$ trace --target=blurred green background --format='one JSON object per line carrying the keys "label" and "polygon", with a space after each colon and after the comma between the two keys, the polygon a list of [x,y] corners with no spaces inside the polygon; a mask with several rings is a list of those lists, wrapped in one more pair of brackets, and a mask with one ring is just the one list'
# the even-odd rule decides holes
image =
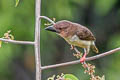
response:
{"label": "blurred green background", "polygon": [[[56,21],[63,20],[63,19],[72,21],[83,25],[86,26],[93,32],[97,39],[96,44],[99,49],[100,53],[116,48],[120,46],[120,0],[56,0],[42,0],[42,7],[41,14],[48,17],[52,18],[56,18]],[[20,0],[18,7],[14,7],[15,5],[15,0],[0,0],[0,36],[1,38],[6,31],[11,30],[15,38],[15,40],[25,40],[34,41],[34,37],[35,13],[34,14],[35,8],[35,1],[33,0]],[[35,78],[35,72],[34,53],[34,47],[29,45],[19,45],[8,43],[3,43],[1,48],[0,49],[0,80],[34,80]],[[48,22],[46,20],[42,20],[41,33],[41,51],[42,65],[47,65],[65,62],[68,61],[76,60],[76,58],[71,54],[73,53],[70,49],[70,45],[69,45],[61,38],[57,35],[53,33],[44,30],[45,26],[44,27],[44,23]],[[119,80],[120,76],[120,61],[119,63],[120,55],[118,51],[117,53],[92,61],[89,62],[95,65],[96,65],[96,75],[101,75],[99,76],[105,75],[106,79],[107,80]],[[49,76],[51,76],[55,74],[66,73],[70,73],[75,75],[81,80],[89,80],[89,76],[85,74],[83,68],[81,67],[81,63],[76,65],[56,68],[54,69],[50,69],[43,71],[43,73],[42,80],[46,80]],[[92,53],[87,56],[91,56],[96,55],[95,53],[91,52]]]}

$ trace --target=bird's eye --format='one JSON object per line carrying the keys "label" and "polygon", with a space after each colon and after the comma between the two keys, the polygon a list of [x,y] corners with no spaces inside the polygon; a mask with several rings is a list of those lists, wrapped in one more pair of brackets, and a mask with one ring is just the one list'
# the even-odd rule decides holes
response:
{"label": "bird's eye", "polygon": [[59,30],[62,30],[62,28],[59,28]]}

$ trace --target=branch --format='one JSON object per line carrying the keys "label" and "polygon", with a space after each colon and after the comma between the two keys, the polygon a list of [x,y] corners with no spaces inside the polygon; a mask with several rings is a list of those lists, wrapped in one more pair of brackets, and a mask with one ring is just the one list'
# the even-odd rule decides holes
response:
{"label": "branch", "polygon": [[0,41],[13,43],[16,44],[25,44],[28,45],[26,44],[33,45],[34,45],[34,42],[28,41],[19,41],[6,39],[0,38]]}
{"label": "branch", "polygon": [[45,16],[39,16],[39,20],[40,19],[42,18],[47,20],[53,24],[54,24],[56,23],[49,18]]}
{"label": "branch", "polygon": [[41,27],[40,29],[41,23],[41,21],[39,17],[41,12],[41,0],[35,0],[35,43],[34,47],[35,51],[35,57],[36,71],[36,79],[34,80],[42,80],[41,77],[42,74],[41,73],[42,69],[41,71],[41,62],[40,49],[40,31]]}
{"label": "branch", "polygon": [[[118,51],[120,51],[120,47],[115,49],[114,49],[104,53],[102,53],[98,55],[86,58],[85,62],[86,61],[90,61],[93,60],[106,56],[114,53]],[[74,61],[63,63],[52,65],[44,66],[43,65],[42,70],[46,69],[59,67],[64,66],[76,64],[80,63],[80,60],[75,60],[77,61]]]}

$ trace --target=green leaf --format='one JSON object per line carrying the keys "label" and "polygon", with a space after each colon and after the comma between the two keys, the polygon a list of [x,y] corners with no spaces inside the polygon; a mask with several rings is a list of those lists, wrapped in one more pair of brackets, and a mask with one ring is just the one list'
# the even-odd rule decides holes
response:
{"label": "green leaf", "polygon": [[55,75],[53,75],[53,76],[48,78],[47,80],[54,80],[55,79]]}
{"label": "green leaf", "polygon": [[2,41],[0,41],[0,49],[2,46]]}
{"label": "green leaf", "polygon": [[16,0],[15,8],[16,7],[17,7],[19,3],[19,0]]}
{"label": "green leaf", "polygon": [[66,80],[79,80],[77,77],[71,74],[65,74],[64,77]]}

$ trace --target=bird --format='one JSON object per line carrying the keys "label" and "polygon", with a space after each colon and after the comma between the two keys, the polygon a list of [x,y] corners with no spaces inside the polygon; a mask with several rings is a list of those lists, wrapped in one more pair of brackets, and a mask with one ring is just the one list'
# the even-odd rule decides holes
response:
{"label": "bird", "polygon": [[77,47],[76,46],[84,49],[84,54],[80,60],[80,62],[84,62],[86,58],[86,57],[88,54],[91,48],[95,53],[98,53],[99,52],[98,49],[95,44],[96,39],[92,32],[86,27],[77,23],[72,22],[67,20],[63,20],[59,21],[52,25],[50,25],[44,29],[46,30],[57,33],[57,34],[63,38],[65,38],[63,39],[73,47]]}

